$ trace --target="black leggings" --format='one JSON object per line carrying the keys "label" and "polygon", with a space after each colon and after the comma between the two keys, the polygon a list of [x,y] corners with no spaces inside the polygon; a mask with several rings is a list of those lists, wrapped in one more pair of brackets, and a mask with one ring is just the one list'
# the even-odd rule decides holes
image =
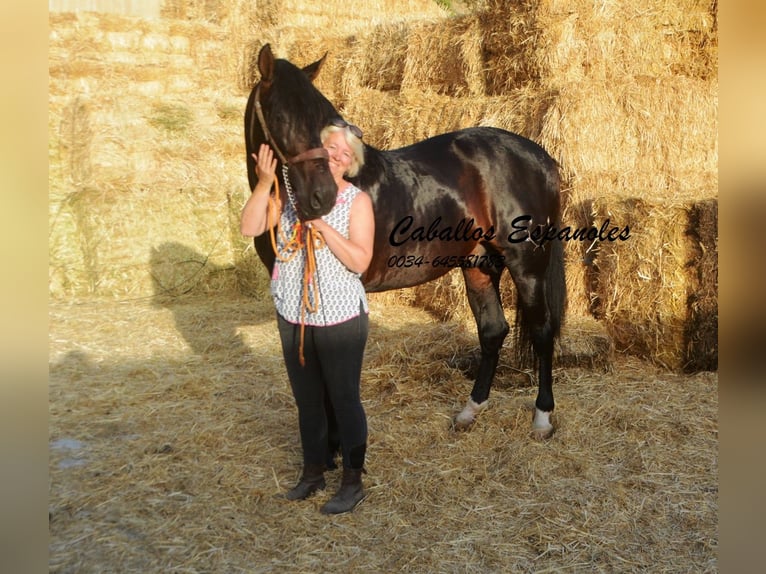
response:
{"label": "black leggings", "polygon": [[360,397],[360,384],[362,363],[369,327],[368,315],[362,312],[359,316],[339,324],[320,327],[305,325],[304,344],[304,367],[299,363],[300,325],[290,323],[277,314],[278,325],[286,368],[299,414],[299,424],[304,464],[325,464],[329,457],[328,440],[334,411],[342,450],[344,467],[358,469],[363,468],[368,431],[366,416]]}

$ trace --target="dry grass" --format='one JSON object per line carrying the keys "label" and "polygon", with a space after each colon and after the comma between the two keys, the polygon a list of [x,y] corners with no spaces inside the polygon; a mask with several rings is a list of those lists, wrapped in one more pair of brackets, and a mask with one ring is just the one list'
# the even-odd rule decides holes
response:
{"label": "dry grass", "polygon": [[371,332],[363,376],[363,400],[369,419],[368,498],[351,514],[327,519],[317,511],[333,490],[337,472],[328,475],[330,488],[309,501],[293,504],[279,497],[298,477],[300,460],[296,415],[280,356],[271,302],[221,296],[150,301],[53,303],[50,308],[50,571],[234,572],[379,571],[448,572],[535,571],[716,572],[717,524],[717,374],[671,375],[634,360],[617,359],[610,374],[575,367],[556,369],[557,432],[549,442],[539,443],[528,438],[535,388],[513,370],[505,351],[489,407],[470,432],[454,434],[449,421],[461,406],[471,386],[457,365],[476,344],[462,322],[442,323],[408,307],[373,302]]}

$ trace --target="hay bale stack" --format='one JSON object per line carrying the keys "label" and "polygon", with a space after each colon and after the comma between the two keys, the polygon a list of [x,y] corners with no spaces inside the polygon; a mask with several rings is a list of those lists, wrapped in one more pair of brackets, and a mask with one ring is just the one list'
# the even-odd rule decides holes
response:
{"label": "hay bale stack", "polygon": [[444,16],[445,10],[436,3],[429,0],[365,0],[353,3],[353,8],[346,3],[335,2],[309,3],[302,0],[265,0],[258,2],[256,6],[251,8],[263,28],[280,28],[290,26],[296,26],[314,30],[317,35],[324,36],[323,31],[332,31],[331,35],[341,32],[350,35],[370,25],[393,19],[421,18],[425,16],[437,17]]}
{"label": "hay bale stack", "polygon": [[686,311],[684,369],[689,372],[717,370],[718,362],[718,204],[716,199],[694,202],[689,208],[687,230],[690,257],[688,265],[689,270]]}
{"label": "hay bale stack", "polygon": [[504,96],[453,97],[431,91],[427,88],[385,91],[363,87],[354,89],[353,97],[349,97],[339,109],[346,118],[363,128],[366,142],[380,149],[391,149],[411,144],[431,136],[450,131],[478,125],[499,127],[517,132],[541,127],[549,96],[534,98],[530,90],[516,90]]}
{"label": "hay bale stack", "polygon": [[399,91],[402,86],[410,36],[411,25],[405,20],[377,25],[369,32],[359,38],[358,47],[348,60],[344,87],[346,91],[353,90],[357,88],[377,90],[384,92]]}
{"label": "hay bale stack", "polygon": [[537,22],[540,3],[534,0],[512,0],[508,2],[493,1],[478,15],[481,28],[483,64],[485,75],[485,86],[487,95],[502,95],[531,83],[535,83],[544,75],[540,69],[540,37],[543,32]]}
{"label": "hay bale stack", "polygon": [[[570,178],[575,198],[591,197],[598,191],[624,197],[640,191],[659,198],[692,197],[701,192],[716,193],[717,180],[718,143],[717,138],[717,84],[706,80],[681,76],[624,78],[607,81],[589,81],[561,86],[547,113],[541,136],[544,145],[559,159]],[[594,182],[599,177],[607,178],[609,184]],[[597,191],[582,184],[599,186]]]}
{"label": "hay bale stack", "polygon": [[[593,205],[596,220],[612,219],[630,227],[630,239],[622,243],[603,242],[596,246],[590,280],[593,291],[591,309],[596,318],[604,321],[617,349],[649,359],[661,366],[675,370],[708,368],[717,363],[716,329],[717,311],[712,294],[717,292],[716,256],[717,230],[714,225],[717,201],[689,202],[655,202],[637,198],[620,200],[608,198],[595,200]],[[709,269],[707,274],[700,272],[703,265]]]}
{"label": "hay bale stack", "polygon": [[[241,114],[247,92],[257,78],[254,58],[265,41],[271,42],[277,55],[305,65],[330,52],[317,85],[346,116],[364,129],[368,143],[384,149],[403,146],[432,135],[472,125],[496,125],[540,141],[561,164],[565,180],[564,224],[598,227],[608,215],[617,226],[629,224],[655,238],[667,237],[673,248],[606,245],[599,251],[582,244],[566,244],[570,310],[577,315],[596,315],[613,324],[619,347],[652,356],[661,341],[666,344],[659,365],[715,365],[716,283],[711,280],[716,240],[712,233],[717,193],[717,1],[704,0],[655,0],[640,8],[625,0],[606,5],[552,0],[484,1],[479,11],[446,18],[436,3],[425,0],[369,1],[357,5],[349,16],[346,4],[310,6],[291,0],[252,3],[240,0],[225,7],[201,2],[171,2],[164,8],[197,20],[155,22],[107,16],[51,16],[51,288],[53,293],[141,293],[156,288],[149,261],[152,247],[180,241],[198,253],[208,269],[225,269],[240,289],[257,289],[263,278],[235,224],[246,185],[242,156]],[[661,328],[654,344],[646,342],[651,326],[631,344],[622,328],[624,313],[642,305]],[[461,283],[450,276],[412,295],[427,306]],[[676,281],[651,280],[654,291],[635,278],[648,263]],[[667,218],[691,231],[667,236]],[[189,228],[198,225],[205,229],[188,242]],[[180,265],[179,283],[186,283],[186,265]],[[631,213],[634,198],[642,198],[641,208]],[[183,214],[184,220],[162,216],[161,212]],[[459,290],[448,298],[465,301]],[[455,316],[468,312],[463,301]],[[512,286],[504,284],[504,295],[512,295]],[[230,284],[211,279],[210,286]],[[105,231],[117,229],[124,239]]]}
{"label": "hay bale stack", "polygon": [[407,39],[407,55],[403,72],[402,89],[418,90],[426,87],[430,91],[455,97],[483,95],[485,91],[479,16],[468,16],[443,19],[437,22],[427,22],[413,25]]}
{"label": "hay bale stack", "polygon": [[[240,89],[247,90],[258,80],[256,61],[261,45],[270,42],[277,57],[285,57],[298,64],[312,62],[328,51],[332,54],[326,65],[331,68],[336,65],[343,69],[359,57],[347,47],[357,45],[357,49],[363,53],[372,51],[373,46],[358,44],[366,42],[372,32],[380,28],[379,37],[385,37],[385,30],[399,31],[396,41],[384,44],[386,51],[397,45],[406,47],[406,42],[400,42],[402,31],[408,29],[407,22],[445,17],[446,12],[438,3],[427,0],[367,0],[355,3],[352,10],[345,4],[330,2],[311,4],[297,0],[271,0],[261,3],[254,9],[251,4],[241,0],[235,14],[226,25],[238,39],[238,46],[244,46],[244,56],[240,67],[239,82]],[[329,85],[333,91],[341,84],[330,81],[319,86]],[[337,95],[342,96],[344,92],[338,91]]]}
{"label": "hay bale stack", "polygon": [[[585,0],[566,1],[548,0],[539,2],[534,16],[539,32],[539,49],[535,56],[537,68],[560,83],[627,77],[648,76],[652,77],[681,76],[709,79],[717,76],[717,0],[656,0],[640,5],[627,0],[598,4]],[[505,3],[494,0],[496,6]]]}
{"label": "hay bale stack", "polygon": [[[634,237],[623,244],[600,244],[589,250],[581,245],[567,245],[570,300],[579,311],[587,309],[605,322],[618,348],[675,369],[717,363],[710,343],[692,344],[688,341],[711,341],[712,321],[699,318],[715,316],[709,295],[703,313],[694,312],[687,299],[697,300],[696,291],[717,292],[717,280],[698,269],[702,261],[685,232],[698,205],[717,205],[717,106],[717,7],[715,3],[680,0],[673,2],[655,2],[639,10],[631,3],[617,2],[598,10],[576,3],[563,8],[553,3],[542,4],[537,17],[542,30],[538,66],[556,94],[544,121],[539,140],[561,163],[569,187],[564,214],[565,222],[580,226],[599,225],[606,219],[619,226],[630,225]],[[706,244],[716,244],[707,227]],[[705,286],[689,277],[704,277]]]}
{"label": "hay bale stack", "polygon": [[[241,103],[226,77],[229,73],[221,29],[201,22],[148,21],[109,15],[51,15],[50,80],[50,291],[53,296],[99,295],[104,296],[144,296],[165,288],[172,292],[194,288],[210,291],[237,289],[233,262],[245,246],[230,218],[226,197],[237,194],[237,211],[246,182],[242,166]],[[154,267],[157,248],[176,242],[186,245],[186,252],[168,251],[177,256],[175,277],[170,276],[171,263],[164,259],[160,269]]]}

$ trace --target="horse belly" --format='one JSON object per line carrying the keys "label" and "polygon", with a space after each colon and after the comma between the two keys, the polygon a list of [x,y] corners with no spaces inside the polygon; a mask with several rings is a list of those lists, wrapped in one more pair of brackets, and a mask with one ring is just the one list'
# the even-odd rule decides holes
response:
{"label": "horse belly", "polygon": [[415,286],[424,283],[434,280],[446,274],[451,269],[445,268],[438,268],[424,265],[420,267],[416,266],[384,269],[381,273],[367,273],[362,279],[364,285],[367,292],[378,292]]}
{"label": "horse belly", "polygon": [[424,249],[404,250],[388,250],[375,253],[369,269],[361,278],[368,292],[377,292],[414,286],[432,281],[444,275],[453,269],[471,265],[475,257],[484,252],[483,248],[477,245],[468,245],[454,246],[429,244]]}

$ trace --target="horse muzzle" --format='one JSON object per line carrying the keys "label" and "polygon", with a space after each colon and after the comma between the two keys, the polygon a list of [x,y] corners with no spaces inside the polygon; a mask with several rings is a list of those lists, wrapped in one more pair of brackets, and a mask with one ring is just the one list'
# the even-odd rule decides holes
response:
{"label": "horse muzzle", "polygon": [[335,204],[337,193],[337,186],[329,170],[327,163],[330,156],[324,147],[310,149],[295,156],[288,160],[289,171],[292,177],[297,210],[300,218],[304,220],[318,218],[330,212]]}

